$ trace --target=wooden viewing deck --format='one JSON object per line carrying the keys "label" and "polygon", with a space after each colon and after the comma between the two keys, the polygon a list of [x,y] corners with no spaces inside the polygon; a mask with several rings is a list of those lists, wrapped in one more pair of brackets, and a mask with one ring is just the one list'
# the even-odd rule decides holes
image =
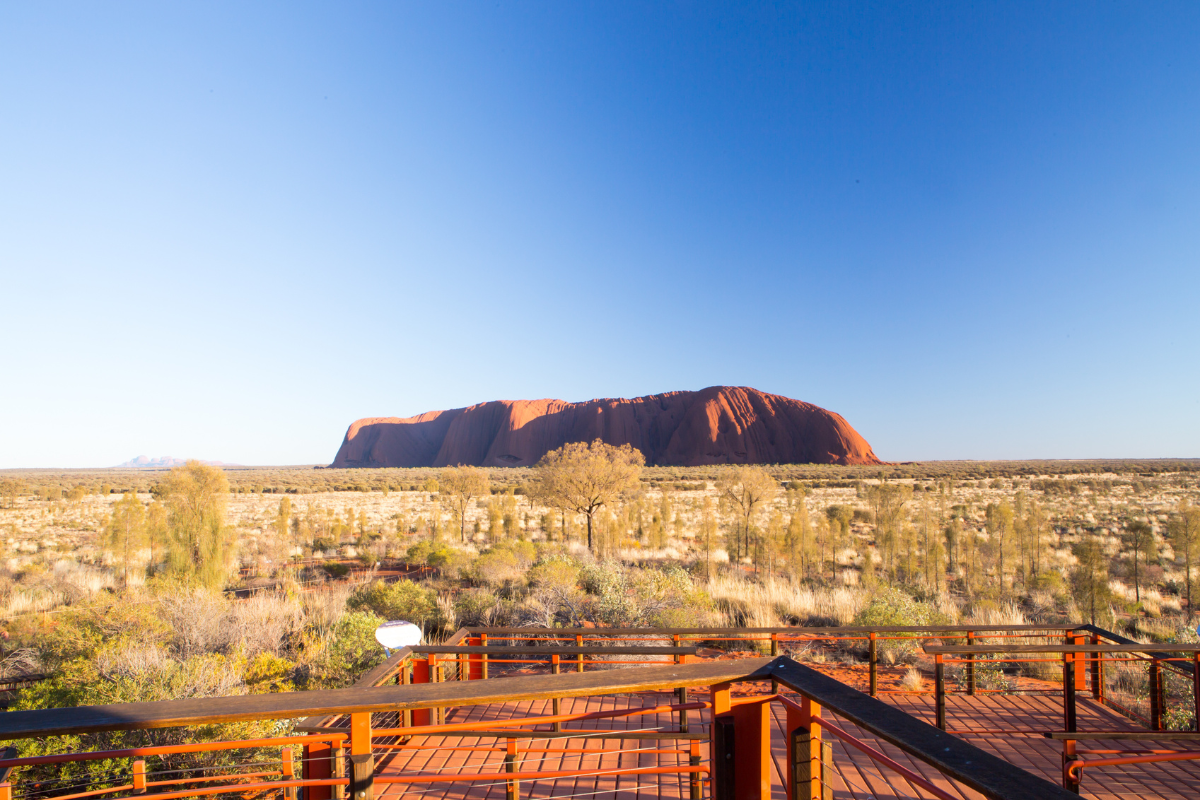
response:
{"label": "wooden viewing deck", "polygon": [[[654,731],[677,732],[677,716],[663,713],[624,719],[587,722],[587,730],[629,731],[632,738],[598,739],[567,731],[553,735],[571,738],[519,739],[518,771],[586,770],[613,771],[609,776],[521,782],[520,797],[539,798],[599,797],[687,799],[691,794],[687,775],[622,775],[620,771],[642,767],[687,766],[689,740],[648,740]],[[953,695],[948,699],[950,732],[1053,784],[1062,781],[1062,743],[1046,738],[1042,732],[1062,730],[1062,701],[1055,697],[1000,695],[975,696]],[[1194,798],[1200,795],[1200,762],[1185,761],[1105,767],[1086,772],[1081,795],[1096,800],[1126,800],[1130,798]],[[423,749],[395,750],[379,775],[439,772],[448,774],[504,771],[506,750],[504,738],[462,735],[419,737],[412,742]],[[863,800],[867,798],[929,798],[933,796],[835,737],[831,737],[834,771],[831,782],[834,800]],[[505,800],[506,783],[500,780],[489,784],[389,785],[382,797],[430,800]],[[983,797],[843,718],[830,715],[839,726],[962,800]],[[447,723],[491,721],[552,714],[550,700],[457,708],[447,716]],[[572,714],[671,704],[673,694],[646,692],[628,695],[563,699],[561,713]],[[786,800],[787,755],[783,707],[772,706],[772,799]],[[1089,700],[1078,701],[1077,716],[1080,731],[1127,731],[1130,721]],[[888,695],[882,700],[931,725],[936,715],[930,695]],[[1103,740],[1081,748],[1110,750],[1195,749],[1186,742]],[[710,719],[708,710],[690,712],[690,730],[707,732]],[[709,741],[698,742],[702,760],[709,762]],[[696,689],[693,699],[708,700],[707,690]],[[769,683],[757,686],[758,691],[769,693]]]}
{"label": "wooden viewing deck", "polygon": [[[988,631],[939,628],[921,643],[936,662],[933,692],[900,690],[897,670],[879,670],[877,643],[908,636],[910,629],[663,629],[654,631],[533,629],[462,629],[442,646],[404,648],[346,689],[0,713],[0,740],[192,726],[255,720],[298,720],[293,736],[0,759],[0,798],[94,800],[152,794],[164,800],[225,795],[303,800],[591,798],[606,797],[704,800],[849,800],[917,798],[924,800],[1068,800],[1082,773],[1081,795],[1095,799],[1200,797],[1200,733],[1171,733],[1162,729],[1187,709],[1200,710],[1200,645],[1177,645],[1161,653],[1094,628],[1050,631],[1032,626],[1006,626]],[[1029,694],[1000,692],[976,684],[975,658],[1006,653],[1061,659],[1062,684],[1025,678],[1007,684]],[[129,764],[115,781],[95,787],[5,782],[13,769],[102,759]],[[1149,728],[1119,714],[1106,695],[1105,663],[1146,670],[1150,684]],[[156,760],[166,754],[226,750],[234,763],[222,773],[176,778]],[[844,647],[856,641],[868,654],[864,672],[829,662],[815,669],[779,653],[785,645],[800,658],[814,647]],[[748,634],[773,655],[738,658],[712,650],[713,643],[745,641]],[[276,748],[281,760],[254,764],[235,755],[250,748]],[[956,668],[958,692],[948,685],[947,668]],[[1171,671],[1172,692],[1164,691],[1164,672]],[[1181,678],[1196,689],[1180,695]]]}

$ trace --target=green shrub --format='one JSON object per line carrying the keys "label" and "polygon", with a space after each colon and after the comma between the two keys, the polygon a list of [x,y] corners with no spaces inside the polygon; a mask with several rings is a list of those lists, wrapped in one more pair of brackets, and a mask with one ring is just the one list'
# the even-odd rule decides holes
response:
{"label": "green shrub", "polygon": [[329,576],[336,579],[344,577],[349,573],[350,569],[347,565],[333,561],[326,561],[321,565],[321,569]]}
{"label": "green shrub", "polygon": [[404,620],[422,625],[436,621],[438,610],[434,593],[409,580],[401,580],[391,584],[378,581],[359,587],[347,601],[347,607],[353,611],[369,611],[385,620]]}
{"label": "green shrub", "polygon": [[459,594],[454,603],[454,608],[460,624],[466,626],[484,626],[492,624],[492,619],[500,602],[496,596],[487,590],[475,588],[465,591]]}
{"label": "green shrub", "polygon": [[336,688],[350,685],[365,672],[385,660],[386,654],[374,637],[374,632],[385,620],[370,611],[348,612],[338,621],[326,646],[324,660],[317,665],[314,681],[317,685],[309,688]]}
{"label": "green shrub", "polygon": [[[918,601],[901,590],[889,587],[880,589],[866,607],[855,616],[852,626],[875,628],[936,626],[949,625],[953,621],[928,603]],[[915,652],[918,633],[904,634],[891,634],[900,637],[881,644],[881,655],[886,660],[897,660]]]}

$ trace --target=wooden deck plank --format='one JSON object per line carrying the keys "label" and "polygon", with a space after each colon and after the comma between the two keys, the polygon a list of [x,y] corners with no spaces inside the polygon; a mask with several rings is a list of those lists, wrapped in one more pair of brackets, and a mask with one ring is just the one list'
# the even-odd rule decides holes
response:
{"label": "wooden deck plank", "polygon": [[[1026,770],[1056,783],[1061,779],[1061,742],[1042,738],[1041,731],[1062,729],[1062,703],[1053,696],[992,694],[979,696],[953,695],[949,699],[951,729],[978,730],[966,740]],[[687,748],[686,742],[630,739],[606,740],[588,739],[523,739],[528,747],[551,748],[551,752],[527,754],[523,771],[578,769],[602,771],[664,765],[687,765],[686,753],[653,754],[645,750]],[[1200,762],[1174,762],[1085,769],[1082,796],[1096,800],[1112,800],[1195,797],[1200,783]],[[522,783],[520,796],[547,800],[576,794],[582,800],[616,797],[626,800],[688,800],[690,784],[686,775],[648,776],[613,774]],[[830,777],[835,800],[895,800],[929,797],[928,792],[913,787],[907,780],[831,736],[836,772]],[[430,771],[502,771],[502,754],[458,751],[398,750],[386,772]],[[381,793],[390,800],[503,800],[506,788],[502,782],[489,786],[464,784],[388,786]],[[965,800],[979,800],[978,794],[849,722],[834,718],[844,729],[920,775],[939,788]],[[656,692],[563,699],[563,713],[583,713],[670,704],[674,696]],[[485,722],[552,713],[549,699],[514,703],[474,706],[455,710],[455,721]],[[786,771],[785,709],[772,705],[772,797],[784,800]],[[659,711],[652,715],[594,720],[568,725],[604,730],[677,729],[677,716]],[[1076,709],[1079,730],[1123,730],[1133,726],[1125,718],[1083,696]],[[933,719],[932,697],[922,695],[884,695],[882,699],[920,719]],[[1085,758],[1087,749],[1195,749],[1190,743],[1155,743],[1108,740],[1080,744]],[[503,738],[426,737],[426,743],[462,746],[503,746]],[[710,714],[692,711],[689,718],[692,730],[706,730]],[[700,743],[703,760],[708,763],[707,741]],[[692,696],[707,700],[702,688]],[[989,734],[992,730],[1028,732]],[[606,748],[624,751],[603,753]]]}

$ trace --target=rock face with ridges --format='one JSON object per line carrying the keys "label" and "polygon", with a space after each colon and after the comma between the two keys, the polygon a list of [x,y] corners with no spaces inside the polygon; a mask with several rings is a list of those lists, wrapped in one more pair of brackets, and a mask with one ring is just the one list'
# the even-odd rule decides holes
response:
{"label": "rock face with ridges", "polygon": [[614,445],[630,444],[642,452],[649,465],[695,466],[725,464],[784,463],[881,464],[867,443],[840,415],[807,403],[745,387],[712,387],[699,391],[672,392],[630,399],[600,399],[575,404],[558,400],[494,401],[458,409],[428,412],[411,418],[366,418],[352,423],[331,467],[437,467],[460,464],[493,467],[534,465],[545,453],[569,442],[601,440]]}

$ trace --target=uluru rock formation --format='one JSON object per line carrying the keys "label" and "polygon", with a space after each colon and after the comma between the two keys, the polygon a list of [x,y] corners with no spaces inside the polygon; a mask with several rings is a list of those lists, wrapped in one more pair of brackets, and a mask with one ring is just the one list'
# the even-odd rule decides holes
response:
{"label": "uluru rock formation", "polygon": [[724,464],[777,463],[881,464],[869,445],[840,415],[811,404],[749,388],[717,386],[698,391],[671,392],[630,399],[599,399],[575,404],[559,400],[495,401],[447,411],[433,411],[409,418],[365,418],[351,424],[331,467],[351,467],[532,466],[547,452],[569,442],[601,440],[614,445],[630,444],[642,452],[648,465],[696,466]]}

